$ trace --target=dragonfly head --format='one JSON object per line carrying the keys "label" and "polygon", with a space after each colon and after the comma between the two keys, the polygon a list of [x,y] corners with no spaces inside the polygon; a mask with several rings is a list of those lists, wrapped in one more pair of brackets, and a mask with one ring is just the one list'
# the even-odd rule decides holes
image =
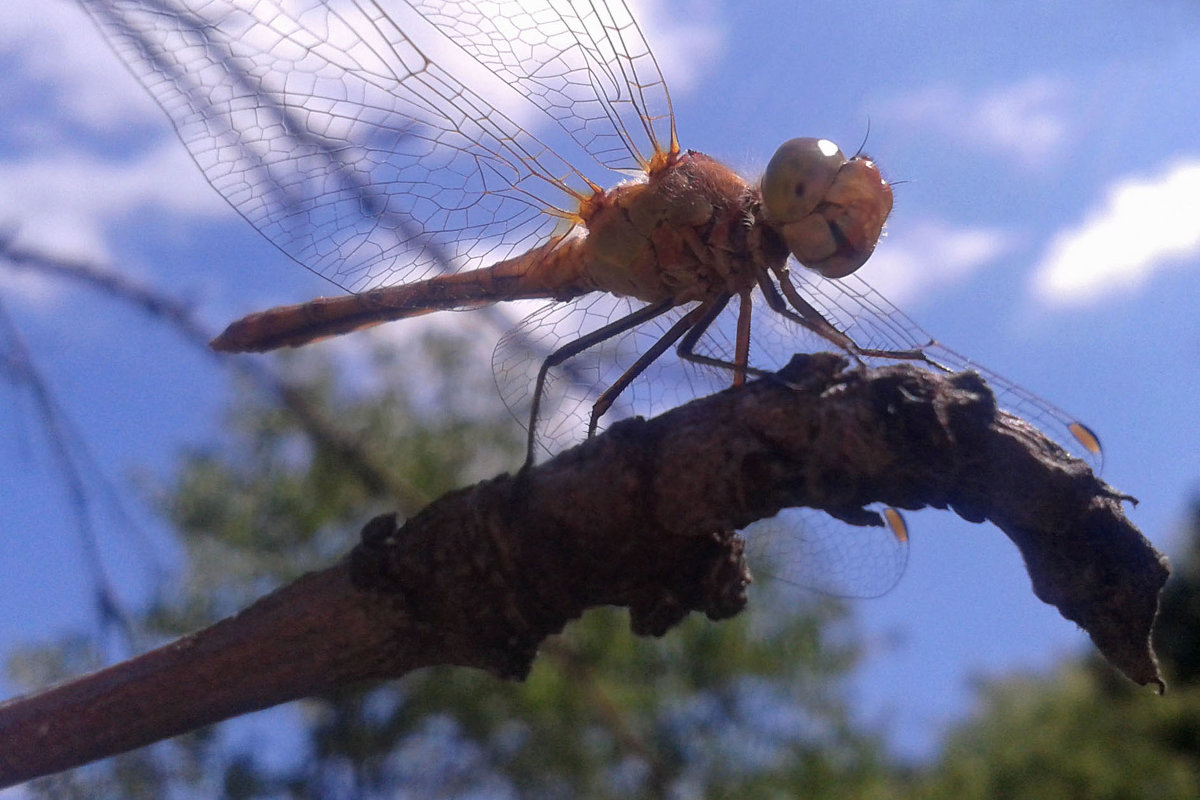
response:
{"label": "dragonfly head", "polygon": [[797,261],[829,278],[841,278],[857,270],[872,254],[892,206],[892,191],[875,164],[865,156],[846,157],[837,145],[827,139],[797,138],[784,143],[770,160],[761,182],[762,201],[768,222],[778,231]]}

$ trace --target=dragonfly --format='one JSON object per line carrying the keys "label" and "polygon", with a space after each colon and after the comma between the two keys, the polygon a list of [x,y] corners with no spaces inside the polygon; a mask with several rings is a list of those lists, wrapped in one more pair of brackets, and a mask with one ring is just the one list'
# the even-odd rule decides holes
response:
{"label": "dragonfly", "polygon": [[[992,386],[1001,408],[1042,428],[1073,454],[1100,467],[1100,441],[1086,426],[1055,406],[940,344],[855,274],[876,249],[892,206],[892,189],[870,156],[846,154],[828,138],[800,137],[780,145],[759,179],[745,178],[716,159],[680,145],[667,82],[628,1],[615,0],[81,0],[114,47],[167,112],[199,168],[236,210],[286,254],[346,293],[255,313],[233,323],[212,344],[217,350],[248,353],[301,345],[388,322],[446,310],[478,309],[509,301],[548,301],[500,340],[492,360],[503,399],[528,426],[527,462],[594,433],[609,419],[769,373],[798,349],[835,346],[864,366],[903,358],[935,371],[978,370]],[[908,536],[898,511],[881,509],[876,527],[856,528],[804,509],[775,534],[754,537],[782,578],[834,594],[873,595],[888,591],[905,568]]]}

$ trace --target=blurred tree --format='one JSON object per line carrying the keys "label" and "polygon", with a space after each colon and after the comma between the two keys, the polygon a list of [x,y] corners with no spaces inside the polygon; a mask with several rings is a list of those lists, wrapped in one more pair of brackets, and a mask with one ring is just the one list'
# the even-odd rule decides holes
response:
{"label": "blurred tree", "polygon": [[1188,549],[1172,563],[1172,575],[1163,593],[1160,614],[1155,631],[1155,646],[1174,685],[1182,689],[1200,686],[1200,497],[1193,499],[1186,523],[1184,539]]}
{"label": "blurred tree", "polygon": [[1096,656],[1068,662],[1050,676],[1006,677],[980,684],[979,709],[971,720],[949,735],[940,761],[912,784],[912,796],[927,798],[996,798],[1052,800],[1156,799],[1200,797],[1200,503],[1195,503],[1187,527],[1189,550],[1173,563],[1173,574],[1164,591],[1154,640],[1170,689],[1163,698],[1155,698],[1117,675]]}
{"label": "blurred tree", "polygon": [[[887,772],[875,739],[850,725],[841,682],[857,659],[844,606],[833,601],[755,585],[749,612],[721,625],[694,618],[659,641],[632,636],[624,611],[592,611],[545,647],[530,677],[518,685],[462,669],[431,669],[399,681],[307,701],[273,713],[296,726],[249,745],[231,746],[211,729],[30,785],[34,797],[158,797],[197,791],[237,798],[436,797],[886,797]],[[487,476],[520,460],[523,433],[494,400],[490,370],[480,364],[470,339],[433,335],[402,350],[378,348],[368,363],[338,370],[311,353],[291,357],[290,373],[303,376],[284,407],[243,391],[222,445],[187,453],[171,486],[151,490],[158,504],[177,525],[186,553],[186,570],[172,595],[155,604],[140,623],[159,638],[181,635],[231,614],[265,592],[345,553],[365,519],[398,503],[406,514],[445,491]],[[19,654],[9,670],[31,688],[90,666],[87,642],[76,639]]]}

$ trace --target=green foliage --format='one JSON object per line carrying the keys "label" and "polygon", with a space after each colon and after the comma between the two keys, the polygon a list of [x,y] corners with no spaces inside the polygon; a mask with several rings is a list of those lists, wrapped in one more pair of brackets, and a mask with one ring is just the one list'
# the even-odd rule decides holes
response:
{"label": "green foliage", "polygon": [[[753,637],[749,617],[718,625],[696,617],[660,641],[640,639],[630,634],[625,612],[595,610],[545,647],[530,677],[522,684],[502,684],[485,675],[460,669],[431,669],[393,685],[311,706],[313,742],[322,765],[356,771],[359,786],[375,797],[404,789],[414,797],[456,796],[489,790],[525,797],[658,797],[690,786],[697,796],[784,797],[823,781],[828,785],[861,786],[870,778],[870,746],[852,734],[835,700],[836,682],[805,658],[788,652],[787,641]],[[814,652],[819,629],[834,621],[829,611],[805,616],[789,633]],[[302,796],[322,796],[332,789],[319,778],[306,784]],[[849,791],[821,796],[863,796]]]}
{"label": "green foliage", "polygon": [[979,689],[980,705],[973,718],[949,736],[940,762],[915,784],[914,796],[925,798],[965,798],[1107,800],[1200,798],[1200,603],[1200,506],[1195,507],[1188,533],[1189,549],[1173,566],[1173,574],[1164,592],[1154,639],[1171,690],[1162,698],[1121,678],[1095,655],[1066,663],[1053,675],[1042,677],[1010,677],[983,684]]}
{"label": "green foliage", "polygon": [[1161,699],[1107,674],[1112,668],[1100,663],[1071,664],[1050,678],[1009,678],[981,688],[982,709],[975,719],[950,736],[940,765],[919,796],[933,798],[994,798],[1051,800],[1125,798],[1200,798],[1200,692],[1189,687]]}
{"label": "green foliage", "polygon": [[1154,632],[1155,647],[1167,670],[1168,680],[1174,685],[1183,684],[1200,687],[1200,498],[1193,501],[1186,531],[1187,550],[1181,557],[1173,561],[1171,577],[1164,590],[1160,606],[1160,616]]}

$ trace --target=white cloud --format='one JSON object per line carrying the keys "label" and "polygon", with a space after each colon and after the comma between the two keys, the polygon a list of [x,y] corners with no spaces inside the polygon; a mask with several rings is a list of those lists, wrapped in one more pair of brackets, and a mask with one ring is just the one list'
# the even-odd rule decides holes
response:
{"label": "white cloud", "polygon": [[[51,111],[40,111],[40,104],[14,109],[8,138],[24,146],[0,160],[0,230],[13,233],[19,243],[62,257],[107,260],[110,256],[107,234],[111,226],[141,208],[153,207],[181,213],[209,215],[229,212],[207,184],[176,138],[168,133],[166,117],[112,52],[85,13],[72,3],[41,3],[36,0],[0,1],[0,51],[11,53],[17,67],[2,79],[29,94],[46,93]],[[680,85],[696,79],[719,48],[720,35],[709,0],[641,0],[633,4],[643,28],[651,36],[664,71]],[[159,126],[163,133],[133,158],[96,155],[96,142],[78,131],[82,129],[119,135],[124,130],[148,124]],[[680,2],[688,8],[687,14],[671,14]],[[672,24],[658,24],[670,15]]]}
{"label": "white cloud", "polygon": [[721,8],[711,0],[635,0],[630,5],[655,54],[656,58],[670,88],[677,92],[691,91],[697,87],[705,75],[720,59],[725,47],[725,38],[719,16]]}
{"label": "white cloud", "polygon": [[1035,298],[1044,303],[1057,306],[1078,305],[1099,301],[1143,284],[1157,271],[1182,265],[1186,259],[1200,257],[1200,216],[1197,212],[1197,199],[1200,195],[1200,160],[1185,160],[1175,164],[1158,176],[1147,178],[1128,177],[1117,182],[1109,190],[1105,202],[1077,227],[1060,233],[1050,244],[1032,275],[1030,289]]}
{"label": "white cloud", "polygon": [[[116,227],[147,207],[200,217],[231,213],[211,189],[170,130],[165,116],[107,45],[87,16],[73,3],[11,0],[0,4],[0,48],[14,66],[0,80],[0,114],[8,123],[6,139],[16,147],[0,154],[0,232],[19,246],[54,257],[106,263],[112,260],[111,236]],[[4,270],[0,274],[7,291],[36,305],[52,304],[63,286],[29,273]],[[120,157],[104,151],[100,142],[122,140],[123,131],[144,129],[147,124],[159,127],[161,136],[143,136],[145,149]]]}
{"label": "white cloud", "polygon": [[[54,93],[54,104],[65,117],[94,128],[109,128],[129,125],[147,119],[161,119],[161,113],[146,92],[122,65],[85,13],[73,3],[32,0],[6,0],[0,4],[0,49],[18,53],[21,77]],[[11,81],[18,77],[9,73],[4,80]]]}
{"label": "white cloud", "polygon": [[896,305],[904,308],[919,296],[960,283],[976,271],[1008,252],[1013,246],[1012,237],[1000,230],[992,228],[955,227],[941,221],[940,220],[907,221],[900,235],[887,235],[861,272],[862,277]]}
{"label": "white cloud", "polygon": [[149,207],[193,215],[229,214],[228,206],[212,191],[178,142],[169,138],[134,161],[107,162],[76,152],[61,151],[21,161],[0,162],[0,225],[15,234],[16,242],[59,257],[105,260],[109,256],[105,228],[140,209]]}
{"label": "white cloud", "polygon": [[[18,68],[4,77],[6,82],[25,82],[25,92],[47,92],[51,101],[43,112],[35,108],[17,108],[6,111],[16,119],[17,140],[26,146],[0,160],[0,226],[14,235],[18,243],[61,257],[104,259],[108,254],[104,228],[139,209],[152,206],[178,212],[210,215],[227,209],[207,185],[176,138],[169,134],[165,117],[139,83],[129,74],[82,10],[71,3],[41,3],[29,0],[0,3],[0,48],[14,53]],[[118,133],[148,122],[161,127],[163,135],[134,157],[114,158],[95,154],[90,138],[69,132],[81,128]]]}
{"label": "white cloud", "polygon": [[932,87],[888,104],[882,113],[910,126],[933,130],[961,147],[997,154],[1026,166],[1039,166],[1062,152],[1069,143],[1071,133],[1064,110],[1068,87],[1065,82],[1044,77],[1034,77],[1024,81],[979,94],[971,94],[960,88],[946,85]]}

